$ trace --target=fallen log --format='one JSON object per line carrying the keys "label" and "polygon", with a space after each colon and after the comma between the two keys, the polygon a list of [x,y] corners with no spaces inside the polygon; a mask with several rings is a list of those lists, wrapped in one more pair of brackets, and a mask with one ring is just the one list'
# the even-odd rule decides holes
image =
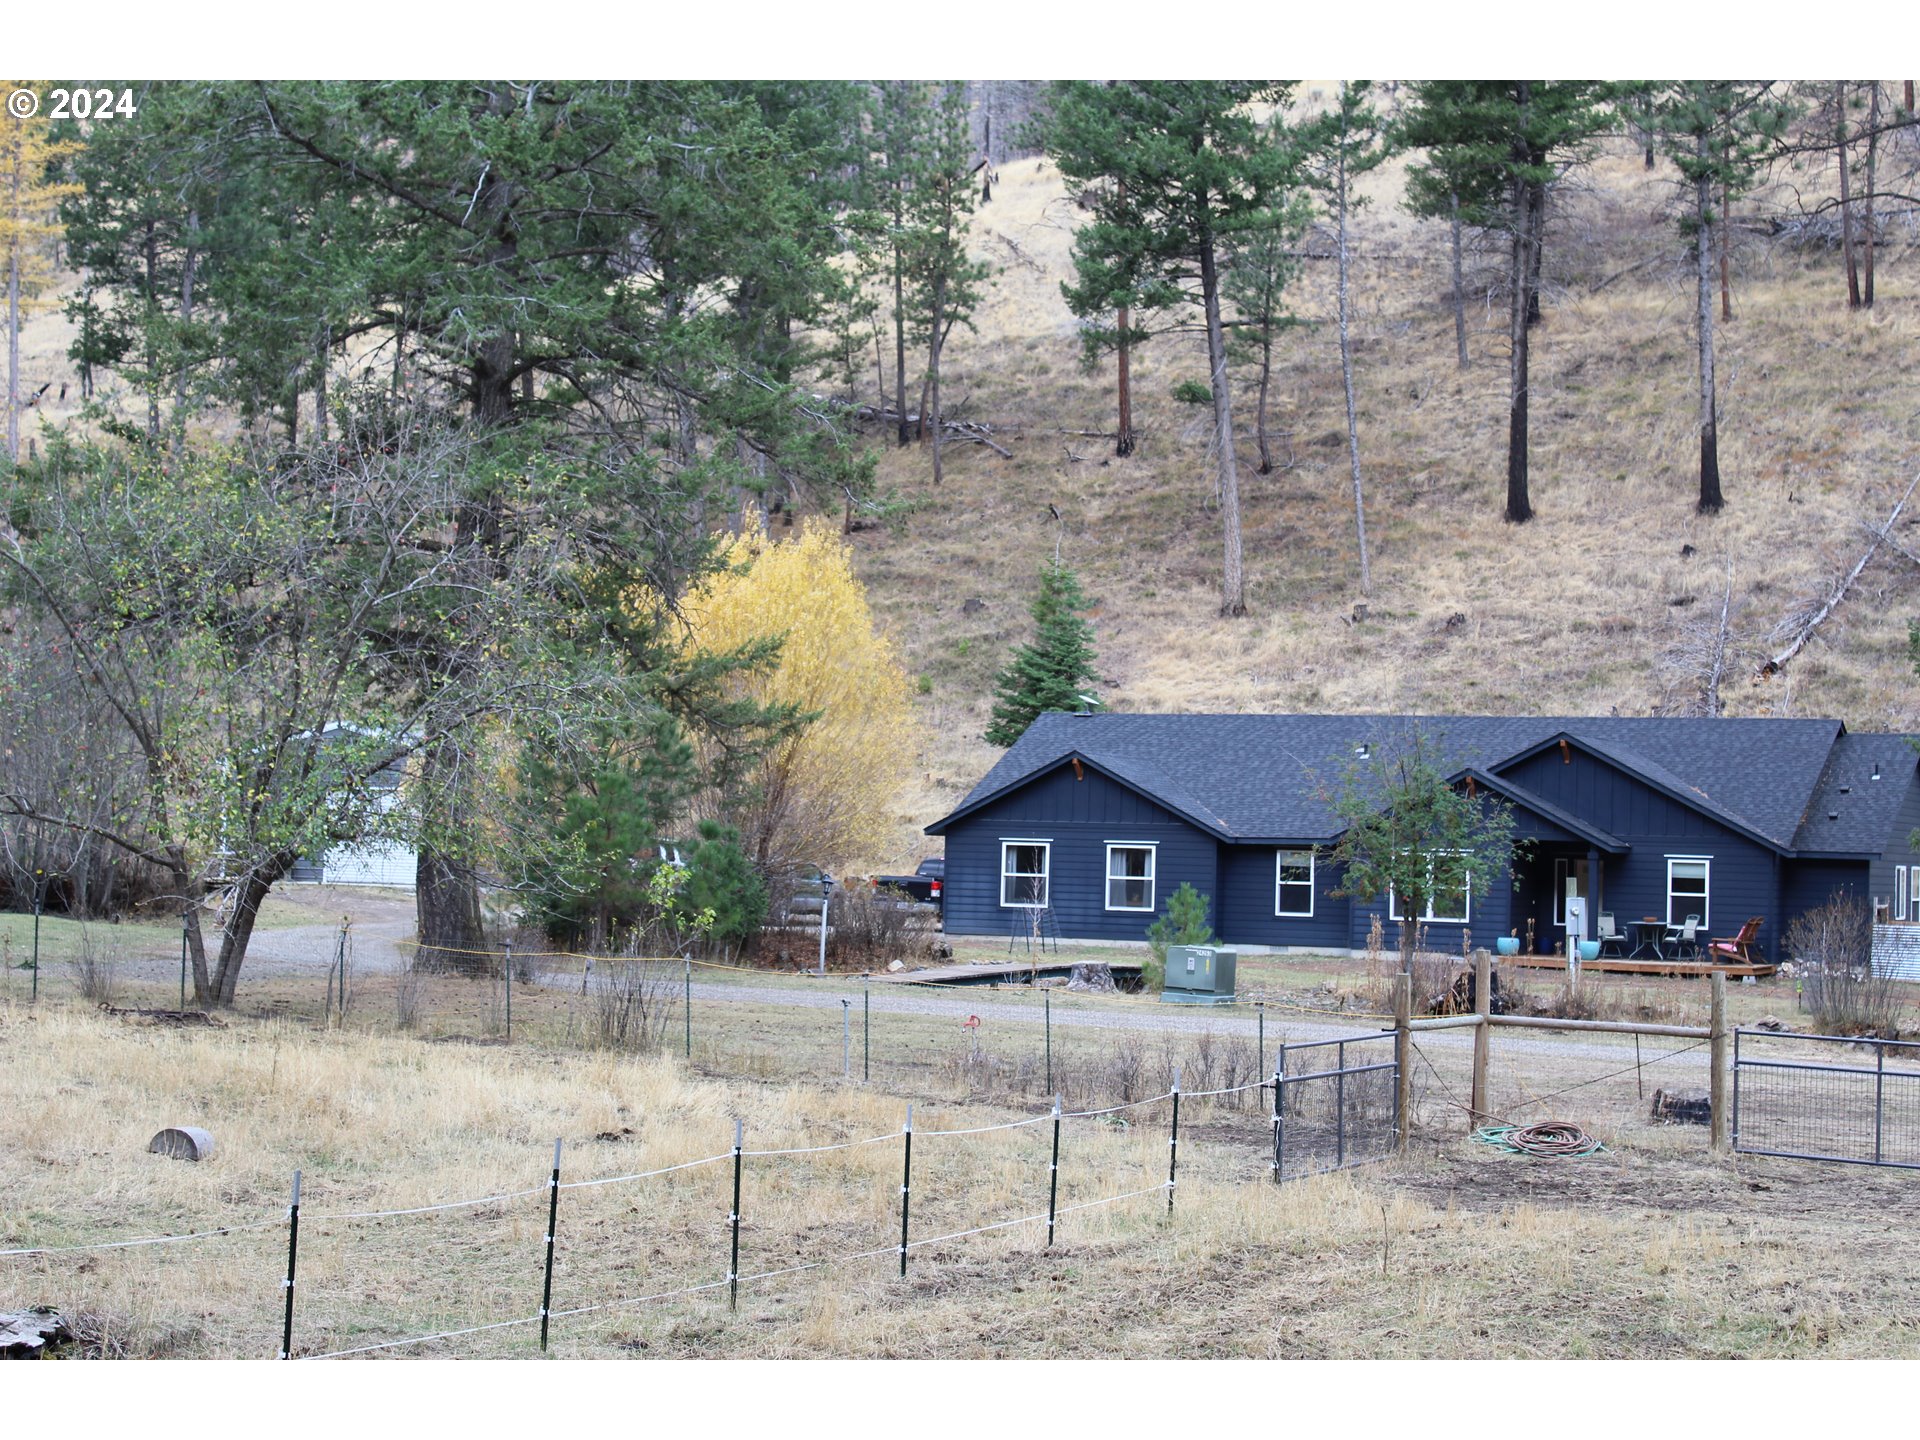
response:
{"label": "fallen log", "polygon": [[1829,587],[1825,596],[1785,622],[1789,641],[1760,665],[1753,680],[1756,684],[1777,674],[1812,638],[1821,625],[1833,614],[1887,537],[1916,488],[1920,486],[1920,475],[1916,475],[1883,524],[1876,529],[1869,527],[1872,538],[1866,549],[1848,571]]}

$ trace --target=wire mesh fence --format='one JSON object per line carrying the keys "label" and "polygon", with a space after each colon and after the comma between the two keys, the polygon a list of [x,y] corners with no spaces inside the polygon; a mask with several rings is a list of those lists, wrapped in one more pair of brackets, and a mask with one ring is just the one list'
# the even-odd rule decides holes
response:
{"label": "wire mesh fence", "polygon": [[1733,1107],[1733,1147],[1746,1153],[1904,1168],[1920,1168],[1920,1043],[1744,1030],[1735,1031]]}

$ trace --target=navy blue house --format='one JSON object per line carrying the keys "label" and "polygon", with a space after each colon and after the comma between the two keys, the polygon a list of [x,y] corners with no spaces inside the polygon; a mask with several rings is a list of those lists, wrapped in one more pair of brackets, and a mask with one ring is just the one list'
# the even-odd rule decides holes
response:
{"label": "navy blue house", "polygon": [[1326,857],[1342,829],[1330,802],[1354,760],[1391,751],[1417,725],[1438,748],[1457,784],[1505,798],[1528,845],[1508,875],[1493,878],[1484,896],[1436,896],[1424,917],[1434,947],[1456,950],[1462,928],[1480,945],[1532,925],[1537,950],[1564,948],[1570,894],[1584,901],[1586,937],[1603,911],[1621,928],[1646,915],[1674,924],[1698,913],[1705,936],[1731,937],[1749,917],[1760,917],[1759,947],[1777,962],[1786,926],[1838,890],[1873,900],[1878,921],[1920,924],[1920,858],[1907,839],[1920,824],[1920,753],[1904,734],[1851,733],[1837,720],[1226,715],[1043,714],[953,811],[926,830],[946,838],[945,927],[950,934],[1025,934],[1034,908],[1048,908],[1061,937],[1137,940],[1182,881],[1211,897],[1213,928],[1225,943],[1324,950],[1361,949],[1376,915],[1394,935],[1399,917],[1391,897],[1336,897],[1341,877]]}

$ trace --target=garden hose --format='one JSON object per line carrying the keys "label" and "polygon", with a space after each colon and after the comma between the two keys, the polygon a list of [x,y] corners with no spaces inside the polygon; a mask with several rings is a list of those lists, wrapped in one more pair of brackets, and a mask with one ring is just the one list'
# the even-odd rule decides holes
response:
{"label": "garden hose", "polygon": [[1527,1126],[1493,1125],[1478,1127],[1472,1136],[1475,1141],[1506,1152],[1551,1159],[1579,1157],[1604,1152],[1605,1146],[1571,1122],[1550,1121]]}

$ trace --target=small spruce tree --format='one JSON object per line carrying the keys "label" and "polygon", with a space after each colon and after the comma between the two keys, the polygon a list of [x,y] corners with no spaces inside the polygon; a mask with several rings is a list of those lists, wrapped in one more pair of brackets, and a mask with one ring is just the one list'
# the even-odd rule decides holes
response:
{"label": "small spruce tree", "polygon": [[1079,615],[1089,604],[1073,571],[1056,557],[1042,570],[1040,589],[1030,608],[1037,628],[1034,641],[1017,648],[1009,666],[996,679],[996,700],[985,738],[990,744],[1012,746],[1040,713],[1098,708],[1089,688],[1095,678],[1091,625]]}

